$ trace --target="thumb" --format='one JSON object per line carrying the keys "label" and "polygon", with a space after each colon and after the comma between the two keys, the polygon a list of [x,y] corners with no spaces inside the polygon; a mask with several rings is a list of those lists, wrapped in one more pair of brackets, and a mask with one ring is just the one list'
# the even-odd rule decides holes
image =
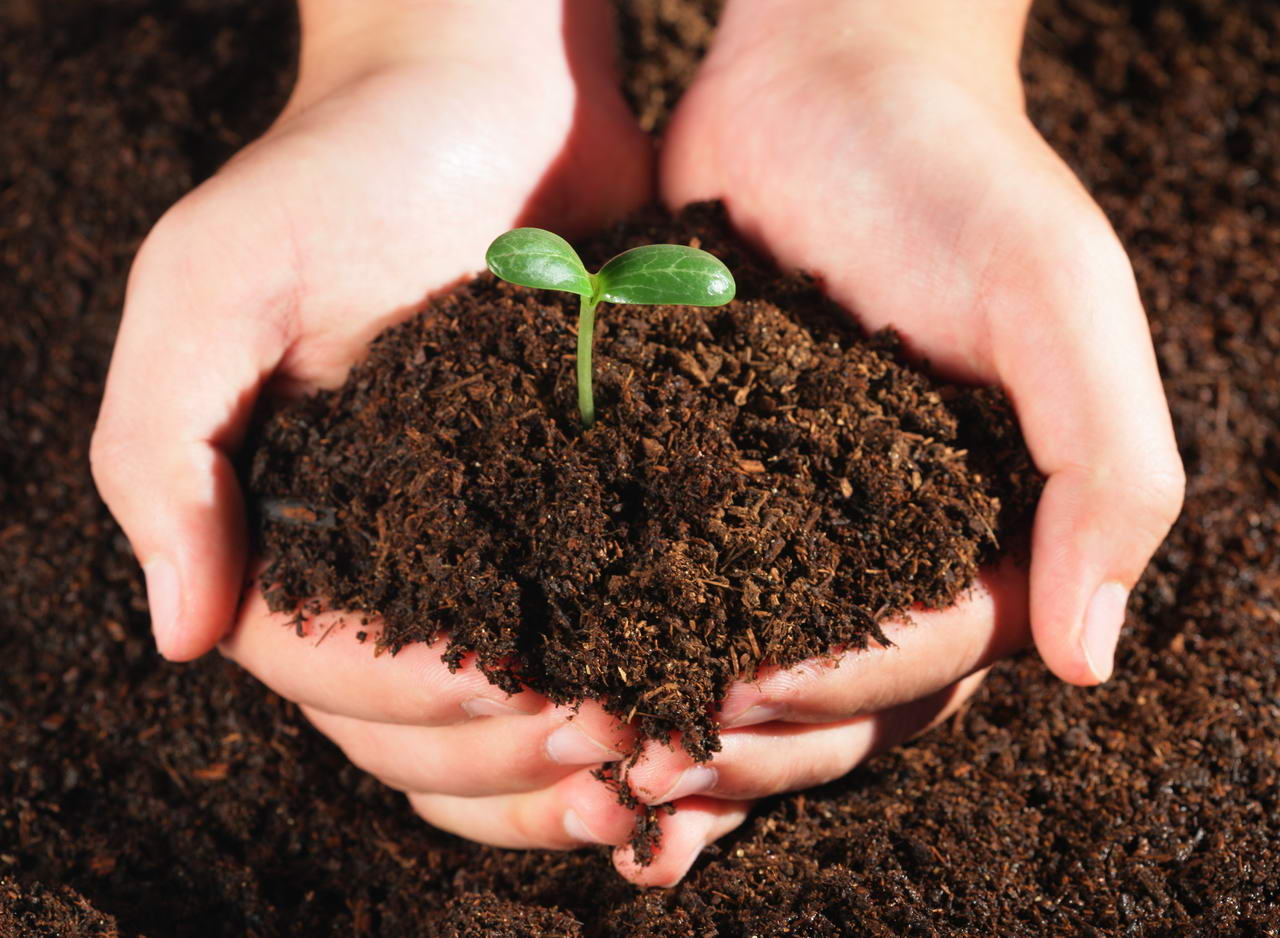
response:
{"label": "thumb", "polygon": [[246,534],[242,496],[228,454],[240,440],[262,381],[277,365],[290,338],[283,323],[292,322],[292,292],[255,281],[249,271],[278,269],[261,256],[249,257],[237,239],[218,241],[199,225],[200,217],[180,204],[161,220],[143,245],[131,271],[123,318],[90,451],[93,474],[101,495],[125,531],[144,570],[154,636],[160,653],[171,660],[190,660],[210,650],[231,627],[243,586],[246,560]]}
{"label": "thumb", "polygon": [[1044,241],[1036,249],[1047,262],[1032,265],[1034,292],[1014,291],[1016,301],[992,308],[994,366],[1013,402],[1035,461],[1048,478],[1034,520],[1030,582],[1031,626],[1036,645],[1048,667],[1072,684],[1096,684],[1109,678],[1129,593],[1180,511],[1185,481],[1147,325],[1129,262],[1113,232],[1100,218]]}

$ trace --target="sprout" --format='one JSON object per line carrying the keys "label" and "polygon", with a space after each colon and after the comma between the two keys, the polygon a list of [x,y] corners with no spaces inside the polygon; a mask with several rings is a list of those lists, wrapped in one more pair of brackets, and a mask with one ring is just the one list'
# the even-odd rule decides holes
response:
{"label": "sprout", "polygon": [[707,252],[683,245],[650,245],[631,249],[612,258],[595,274],[589,273],[573,248],[560,236],[538,228],[517,228],[498,237],[486,252],[486,264],[495,275],[517,285],[575,293],[580,297],[576,363],[579,407],[584,426],[590,427],[595,420],[591,360],[596,306],[602,301],[630,304],[720,306],[734,299],[735,281],[723,263]]}

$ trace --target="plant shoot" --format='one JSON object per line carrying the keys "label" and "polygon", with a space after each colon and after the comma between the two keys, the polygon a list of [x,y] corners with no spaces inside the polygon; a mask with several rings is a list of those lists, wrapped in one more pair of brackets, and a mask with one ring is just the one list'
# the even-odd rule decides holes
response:
{"label": "plant shoot", "polygon": [[591,427],[595,418],[591,361],[596,306],[603,301],[619,304],[721,306],[733,299],[736,287],[731,273],[721,261],[705,251],[682,245],[665,244],[641,246],[616,255],[595,273],[590,273],[569,243],[555,233],[535,228],[517,228],[497,237],[486,253],[486,264],[497,277],[517,285],[574,293],[580,297],[576,360],[579,407],[584,427]]}

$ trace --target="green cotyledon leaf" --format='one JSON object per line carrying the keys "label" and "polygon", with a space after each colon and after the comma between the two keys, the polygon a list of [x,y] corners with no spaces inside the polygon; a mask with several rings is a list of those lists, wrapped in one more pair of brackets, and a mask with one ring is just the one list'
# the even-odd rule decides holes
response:
{"label": "green cotyledon leaf", "polygon": [[734,298],[736,287],[732,274],[722,262],[707,252],[684,245],[650,245],[635,248],[618,255],[606,263],[596,275],[600,297],[608,302],[653,305],[680,305],[721,306]]}
{"label": "green cotyledon leaf", "polygon": [[493,241],[486,253],[486,264],[496,276],[512,283],[530,287],[570,292],[590,298],[594,291],[593,281],[577,254],[567,241],[551,232],[535,228],[517,228],[503,234]]}

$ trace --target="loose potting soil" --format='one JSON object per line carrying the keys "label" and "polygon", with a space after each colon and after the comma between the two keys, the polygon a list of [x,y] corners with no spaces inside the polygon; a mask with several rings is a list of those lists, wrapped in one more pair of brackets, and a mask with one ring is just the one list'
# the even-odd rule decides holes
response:
{"label": "loose potting soil", "polygon": [[[57,5],[12,0],[0,6],[0,657],[0,936],[515,936],[1276,935],[1280,891],[1280,679],[1280,425],[1280,231],[1280,11],[1267,0],[1180,0],[1168,3],[1049,0],[1036,6],[1024,59],[1030,114],[1107,210],[1133,256],[1190,479],[1186,511],[1135,592],[1112,682],[1089,692],[1060,685],[1030,653],[998,665],[974,703],[938,730],[819,790],[773,799],[705,856],[678,889],[640,893],[617,878],[604,852],[520,853],[478,847],[430,830],[396,796],[357,771],[289,705],[216,656],[181,668],[158,661],[151,647],[141,576],[124,540],[93,492],[85,458],[132,252],[163,209],[264,128],[287,93],[293,25],[286,0],[65,0]],[[623,6],[628,88],[656,122],[710,33],[706,8],[683,0],[629,0]]]}
{"label": "loose potting soil", "polygon": [[265,587],[271,608],[303,616],[325,608],[379,616],[377,644],[383,651],[448,633],[446,660],[454,667],[470,652],[491,681],[514,693],[525,685],[564,705],[597,699],[648,737],[665,740],[675,730],[691,756],[705,761],[719,746],[713,711],[732,680],[751,680],[762,663],[784,666],[883,637],[879,623],[915,605],[949,606],[1028,514],[1040,482],[1000,393],[940,386],[894,360],[892,333],[865,342],[813,283],[779,275],[734,243],[722,210],[704,205],[670,220],[657,211],[624,224],[585,251],[598,261],[641,243],[693,242],[728,262],[738,281],[738,298],[720,308],[604,306],[598,315],[594,361],[598,422],[584,432],[577,409],[574,356],[577,297],[513,287],[485,274],[384,333],[338,391],[320,393],[277,409],[250,445],[253,500],[295,510],[262,512]]}

